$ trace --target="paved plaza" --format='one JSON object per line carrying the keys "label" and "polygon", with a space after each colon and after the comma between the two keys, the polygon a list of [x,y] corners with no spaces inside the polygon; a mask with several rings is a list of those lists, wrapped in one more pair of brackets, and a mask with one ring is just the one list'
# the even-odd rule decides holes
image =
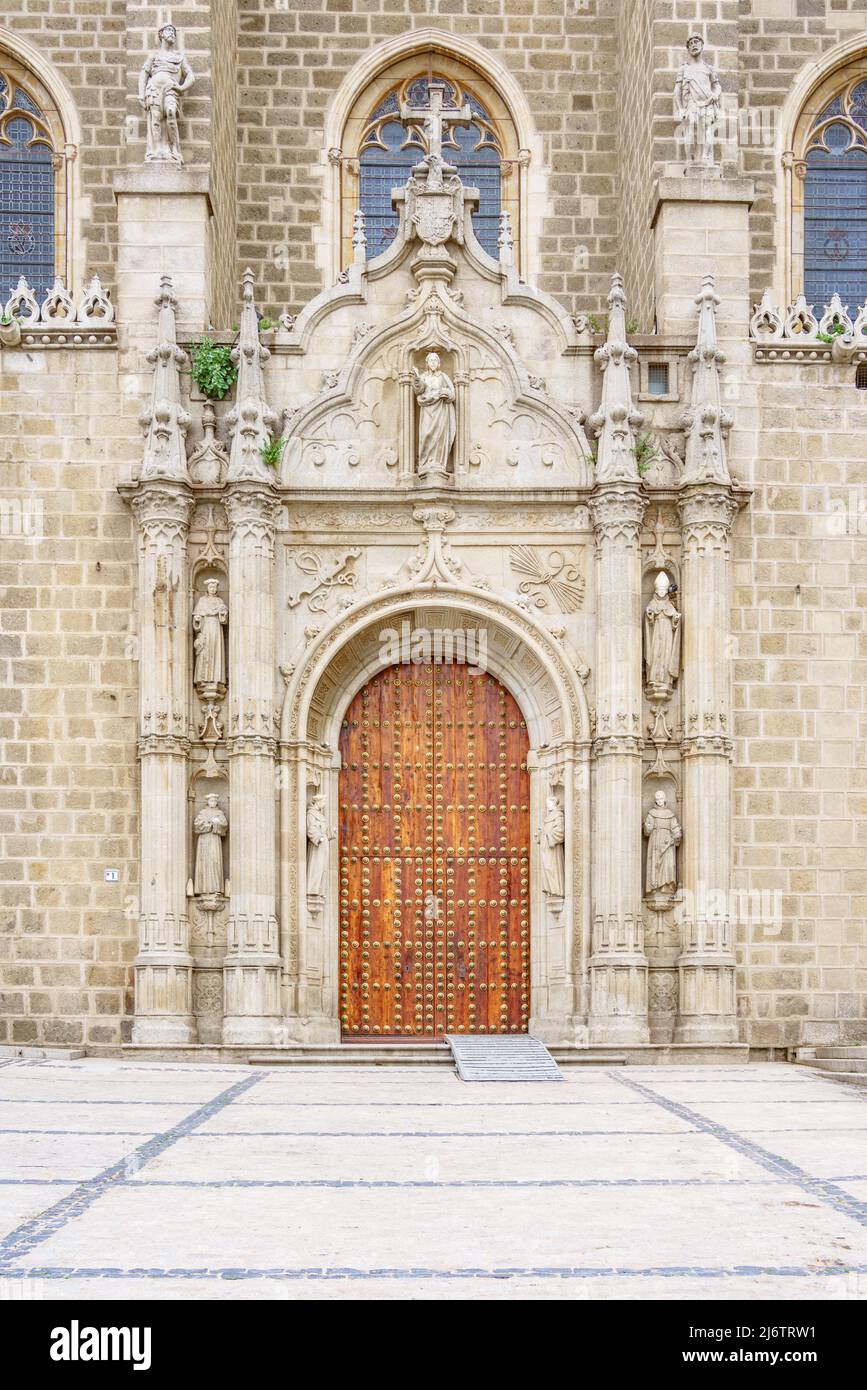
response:
{"label": "paved plaza", "polygon": [[90,1060],[0,1062],[0,1298],[475,1298],[596,1299],[865,1298],[867,1294],[867,1093],[791,1066],[572,1069],[559,1084],[465,1084],[445,1068],[262,1068]]}

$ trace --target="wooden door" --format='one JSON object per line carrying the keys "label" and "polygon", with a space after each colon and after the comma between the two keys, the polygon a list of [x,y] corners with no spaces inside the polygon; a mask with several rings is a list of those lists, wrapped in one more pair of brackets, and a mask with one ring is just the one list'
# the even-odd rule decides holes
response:
{"label": "wooden door", "polygon": [[404,664],[384,670],[359,691],[346,714],[341,733],[340,811],[339,822],[341,1020],[344,1038],[441,1038],[446,1032],[513,1033],[527,1030],[530,1000],[529,795],[527,730],[515,700],[496,679],[459,664]]}

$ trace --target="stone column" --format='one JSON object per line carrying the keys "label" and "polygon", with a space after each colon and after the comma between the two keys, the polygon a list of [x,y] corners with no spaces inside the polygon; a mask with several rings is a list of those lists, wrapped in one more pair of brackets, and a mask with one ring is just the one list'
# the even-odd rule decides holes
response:
{"label": "stone column", "polygon": [[596,739],[594,744],[596,775],[593,817],[593,926],[590,965],[590,1041],[594,1043],[641,1043],[649,1041],[647,1013],[647,962],[643,942],[641,867],[642,709],[641,662],[641,566],[640,533],[645,504],[639,484],[627,482],[599,485],[590,505],[596,537],[597,571]]}
{"label": "stone column", "polygon": [[684,816],[682,850],[684,909],[682,919],[682,950],[679,960],[679,1011],[674,1041],[685,1043],[723,1043],[736,1041],[735,964],[729,907],[731,852],[731,724],[729,636],[730,620],[729,532],[738,506],[726,485],[705,484],[689,486],[681,493],[683,653],[682,702],[684,729],[682,750]]}
{"label": "stone column", "polygon": [[274,724],[274,650],[273,575],[277,504],[273,487],[255,482],[231,483],[225,498],[230,534],[229,561],[229,722],[228,739],[231,821],[230,875],[231,897],[224,974],[225,994],[223,1040],[225,1044],[268,1044],[274,1040],[274,1028],[280,1015],[280,959],[276,910],[276,742]]}
{"label": "stone column", "polygon": [[187,568],[187,536],[192,500],[184,485],[161,481],[143,483],[131,503],[139,525],[141,843],[140,936],[136,961],[136,1013],[132,1036],[135,1043],[183,1044],[196,1041],[191,1002],[192,963],[187,905],[187,761],[189,749],[187,722],[189,671],[189,588]]}

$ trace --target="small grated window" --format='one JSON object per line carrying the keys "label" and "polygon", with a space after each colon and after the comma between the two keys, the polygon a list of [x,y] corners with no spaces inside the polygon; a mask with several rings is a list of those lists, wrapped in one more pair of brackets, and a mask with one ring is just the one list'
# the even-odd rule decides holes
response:
{"label": "small grated window", "polygon": [[665,396],[669,394],[669,367],[667,363],[650,363],[648,367],[648,394],[652,396]]}

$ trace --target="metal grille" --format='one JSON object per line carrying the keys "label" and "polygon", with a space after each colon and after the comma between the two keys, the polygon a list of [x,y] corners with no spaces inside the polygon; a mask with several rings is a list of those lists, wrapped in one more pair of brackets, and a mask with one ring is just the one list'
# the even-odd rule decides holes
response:
{"label": "metal grille", "polygon": [[11,146],[2,146],[0,156],[0,302],[5,301],[23,274],[39,298],[49,291],[53,282],[55,271],[55,201],[54,174],[51,151],[43,145],[27,146],[27,141],[33,137],[34,129],[25,118],[17,118],[7,124],[6,133],[12,142]]}

